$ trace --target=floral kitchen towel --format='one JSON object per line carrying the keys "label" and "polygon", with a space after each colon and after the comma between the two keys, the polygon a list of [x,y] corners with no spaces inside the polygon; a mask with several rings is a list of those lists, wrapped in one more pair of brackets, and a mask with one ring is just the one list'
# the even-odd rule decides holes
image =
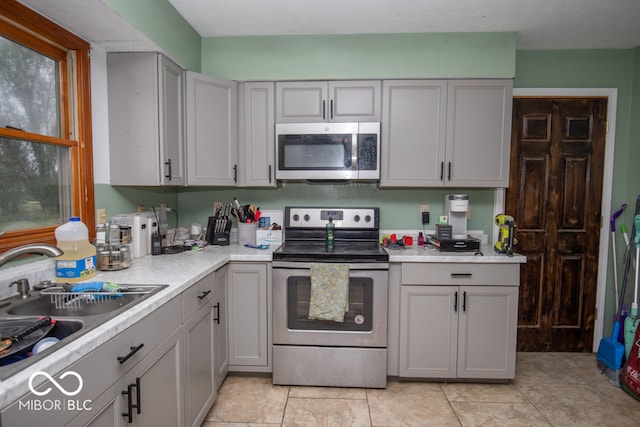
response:
{"label": "floral kitchen towel", "polygon": [[311,263],[311,289],[309,315],[309,319],[324,320],[332,320],[338,322],[344,322],[344,315],[348,310],[349,264],[343,263]]}

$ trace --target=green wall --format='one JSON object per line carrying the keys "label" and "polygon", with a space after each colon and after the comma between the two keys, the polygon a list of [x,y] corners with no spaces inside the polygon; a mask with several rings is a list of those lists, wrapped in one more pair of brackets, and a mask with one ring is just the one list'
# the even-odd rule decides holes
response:
{"label": "green wall", "polygon": [[101,0],[135,27],[142,32],[164,50],[184,67],[193,71],[201,71],[201,37],[167,0]]}
{"label": "green wall", "polygon": [[513,78],[515,71],[515,33],[420,33],[416,34],[317,35],[303,36],[231,37],[205,38],[202,42],[202,73],[234,80],[273,80],[397,78]]}
{"label": "green wall", "polygon": [[96,184],[94,187],[95,203],[96,209],[101,208],[106,208],[107,220],[114,215],[137,212],[137,205],[144,205],[148,211],[154,206],[158,207],[164,203],[167,207],[178,208],[178,195],[175,188],[171,187],[136,187],[114,186],[103,184]]}
{"label": "green wall", "polygon": [[425,203],[430,204],[431,222],[426,228],[433,229],[438,216],[443,214],[444,194],[461,193],[469,194],[471,209],[471,217],[468,224],[469,229],[483,229],[490,233],[493,215],[493,190],[481,189],[470,190],[466,189],[379,189],[376,184],[356,183],[329,185],[324,184],[284,183],[279,188],[267,190],[247,189],[208,189],[186,188],[179,191],[180,216],[182,225],[197,222],[204,225],[211,214],[214,201],[231,202],[235,196],[243,204],[255,204],[263,209],[281,209],[285,206],[379,206],[381,210],[381,227],[386,228],[419,230],[423,228],[420,220],[419,205]]}

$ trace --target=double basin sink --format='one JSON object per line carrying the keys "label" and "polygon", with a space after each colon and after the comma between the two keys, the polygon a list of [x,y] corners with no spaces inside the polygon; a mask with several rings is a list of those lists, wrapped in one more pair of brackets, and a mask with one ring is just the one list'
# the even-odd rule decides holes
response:
{"label": "double basin sink", "polygon": [[[43,316],[49,316],[55,320],[55,324],[45,336],[60,339],[58,343],[36,354],[28,356],[31,346],[16,354],[4,357],[0,354],[0,380],[6,379],[24,368],[83,335],[100,325],[122,313],[154,294],[167,287],[167,285],[122,285],[125,291],[113,294],[105,295],[101,293],[65,293],[58,289],[54,288],[41,291],[32,291],[25,299],[18,295],[0,300],[0,330],[8,330],[9,326],[21,321],[26,323],[35,322]],[[20,345],[20,340],[11,345]]]}

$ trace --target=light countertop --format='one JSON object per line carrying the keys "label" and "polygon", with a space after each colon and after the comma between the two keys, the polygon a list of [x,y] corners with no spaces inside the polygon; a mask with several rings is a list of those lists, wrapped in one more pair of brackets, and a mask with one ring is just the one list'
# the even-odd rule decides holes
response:
{"label": "light countertop", "polygon": [[491,245],[484,245],[480,247],[482,255],[476,255],[475,252],[442,252],[434,247],[428,246],[421,247],[417,246],[406,247],[399,249],[386,249],[390,256],[390,262],[416,262],[427,263],[431,262],[438,263],[455,263],[459,262],[470,263],[526,263],[526,257],[515,253],[512,257],[502,254],[497,254]]}

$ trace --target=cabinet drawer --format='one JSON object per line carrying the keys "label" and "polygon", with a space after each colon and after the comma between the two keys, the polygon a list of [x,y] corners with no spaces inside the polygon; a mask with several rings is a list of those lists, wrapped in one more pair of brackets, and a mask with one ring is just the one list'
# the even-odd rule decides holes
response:
{"label": "cabinet drawer", "polygon": [[476,285],[519,286],[519,274],[520,264],[468,263],[402,263],[402,284],[411,285]]}
{"label": "cabinet drawer", "polygon": [[207,276],[196,283],[188,289],[182,293],[182,300],[183,322],[187,320],[201,308],[208,304],[214,298],[215,280],[215,273],[212,273]]}

